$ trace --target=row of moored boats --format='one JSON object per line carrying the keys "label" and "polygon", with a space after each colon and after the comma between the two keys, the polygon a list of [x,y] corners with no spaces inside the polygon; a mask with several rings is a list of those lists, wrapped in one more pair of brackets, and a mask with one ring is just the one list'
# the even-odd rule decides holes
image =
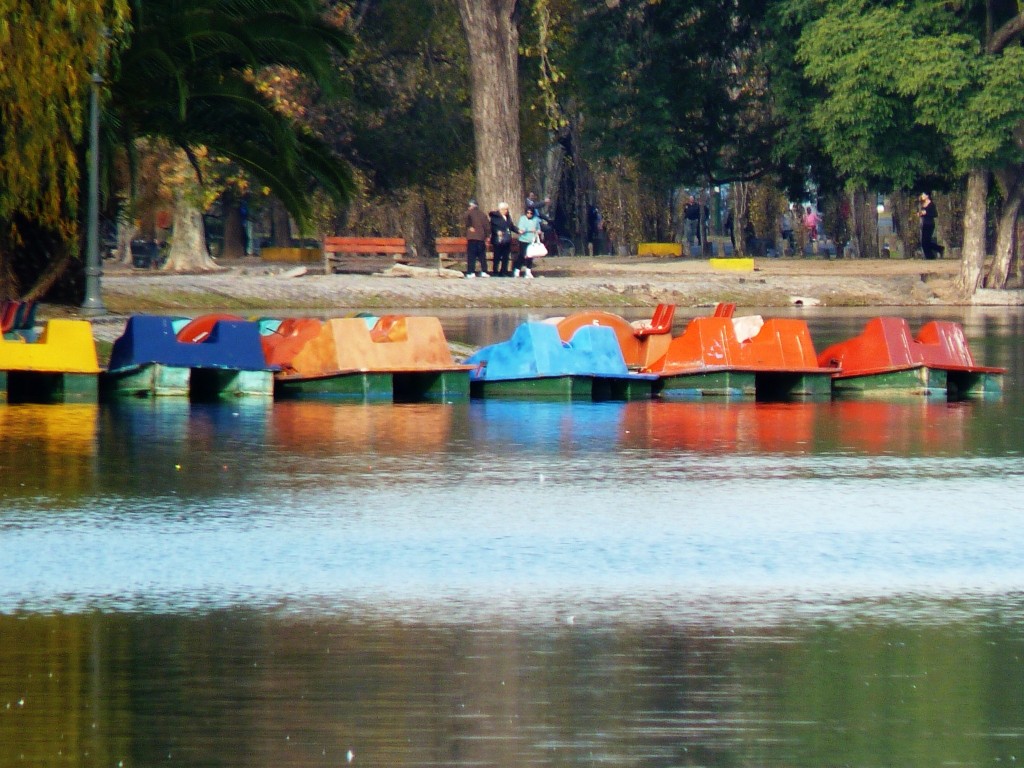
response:
{"label": "row of moored boats", "polygon": [[647,321],[630,322],[608,311],[587,311],[520,325],[508,340],[484,347],[460,362],[455,360],[437,317],[400,315],[248,320],[220,313],[192,319],[145,315],[132,316],[113,346],[107,369],[100,370],[90,322],[74,320],[48,320],[39,334],[9,334],[0,346],[0,376],[8,402],[95,401],[100,398],[176,396],[200,400],[242,396],[272,398],[329,397],[360,400],[451,401],[473,397],[605,400],[714,396],[776,400],[854,396],[926,396],[957,400],[1000,395],[1004,369],[976,364],[960,325],[947,321],[928,321],[915,336],[905,318],[872,318],[859,335],[816,352],[805,320],[736,315],[733,304],[719,304],[711,315],[690,319],[680,335],[672,336],[675,305],[662,304]]}

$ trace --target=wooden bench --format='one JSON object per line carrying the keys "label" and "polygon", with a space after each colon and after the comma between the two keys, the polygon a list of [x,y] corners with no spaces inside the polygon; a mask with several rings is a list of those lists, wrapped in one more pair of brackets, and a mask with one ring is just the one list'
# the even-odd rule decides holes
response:
{"label": "wooden bench", "polygon": [[[438,267],[458,268],[464,267],[467,248],[467,237],[436,237],[435,242],[435,249],[438,255]],[[513,238],[510,255],[513,260],[519,248],[519,241]],[[485,242],[486,250],[489,254],[494,251],[489,237]]]}
{"label": "wooden bench", "polygon": [[333,236],[324,238],[323,247],[325,274],[333,274],[335,264],[341,263],[343,254],[393,255],[396,262],[404,263],[408,261],[408,249],[404,238]]}
{"label": "wooden bench", "polygon": [[438,257],[438,268],[459,268],[460,261],[464,266],[466,252],[468,245],[467,238],[463,237],[437,237],[435,240],[435,247]]}

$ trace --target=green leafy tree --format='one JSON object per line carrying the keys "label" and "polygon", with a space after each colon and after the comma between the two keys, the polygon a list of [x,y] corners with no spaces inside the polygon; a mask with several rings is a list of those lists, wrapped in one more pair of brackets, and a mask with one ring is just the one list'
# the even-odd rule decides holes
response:
{"label": "green leafy tree", "polygon": [[731,180],[756,178],[769,170],[771,140],[774,128],[764,107],[767,90],[766,72],[761,69],[755,53],[760,44],[758,32],[765,4],[751,0],[703,0],[687,3],[669,3],[646,0],[623,0],[585,8],[580,17],[573,73],[576,87],[584,95],[586,118],[605,154],[623,153],[636,158],[643,173],[667,186],[682,183],[719,183]]}
{"label": "green leafy tree", "polygon": [[[339,201],[351,194],[352,180],[349,165],[331,153],[325,142],[286,111],[260,85],[260,75],[271,67],[282,67],[307,75],[324,87],[337,80],[334,54],[348,51],[351,39],[339,26],[324,19],[316,0],[150,0],[136,4],[133,30],[119,68],[112,80],[108,122],[125,147],[133,148],[136,138],[161,138],[181,148],[200,169],[194,154],[201,147],[213,157],[226,159],[269,188],[294,216],[303,221],[311,215],[310,196],[314,184]],[[169,267],[191,267],[206,254],[185,254],[168,262]]]}
{"label": "green leafy tree", "polygon": [[[77,230],[80,170],[79,152],[92,70],[101,57],[116,52],[116,39],[122,34],[128,17],[128,0],[83,0],[73,3],[42,3],[31,0],[0,0],[0,205],[0,296],[7,298],[24,293],[35,295],[45,290],[47,284],[36,284],[41,274],[49,274],[72,257]],[[102,32],[107,28],[114,36],[115,46],[107,46]]]}
{"label": "green leafy tree", "polygon": [[[816,16],[804,26],[796,55],[811,82],[825,88],[826,95],[814,109],[813,121],[826,151],[845,178],[854,183],[883,178],[895,186],[932,186],[944,179],[967,176],[964,253],[960,279],[963,291],[969,295],[980,285],[985,257],[985,205],[990,173],[1000,171],[1011,187],[1010,203],[1023,159],[1019,133],[1024,114],[1019,95],[1024,79],[1020,46],[1024,14],[1013,2],[967,3],[952,5],[931,0],[891,3],[868,0],[835,0],[812,9]],[[789,8],[807,11],[806,0],[787,0]]]}
{"label": "green leafy tree", "polygon": [[346,99],[326,101],[321,108],[337,151],[345,155],[368,179],[372,193],[389,194],[472,163],[473,134],[469,103],[467,48],[455,5],[447,0],[380,0],[363,5],[361,15],[350,20],[355,43],[346,73]]}

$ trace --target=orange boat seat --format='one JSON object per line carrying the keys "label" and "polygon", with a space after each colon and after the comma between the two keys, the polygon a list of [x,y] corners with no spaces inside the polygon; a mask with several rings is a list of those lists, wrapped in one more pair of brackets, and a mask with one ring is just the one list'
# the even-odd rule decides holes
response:
{"label": "orange boat seat", "polygon": [[654,335],[666,334],[671,332],[676,308],[676,304],[659,304],[656,308],[649,325],[640,326],[634,331],[634,335],[639,338]]}

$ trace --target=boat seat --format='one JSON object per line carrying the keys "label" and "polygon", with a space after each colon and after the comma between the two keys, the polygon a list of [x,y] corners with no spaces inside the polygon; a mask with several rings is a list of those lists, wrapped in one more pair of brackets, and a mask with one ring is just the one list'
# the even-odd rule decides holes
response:
{"label": "boat seat", "polygon": [[656,309],[649,324],[639,327],[634,331],[634,335],[639,338],[652,335],[666,334],[671,332],[676,304],[659,304]]}
{"label": "boat seat", "polygon": [[732,318],[736,308],[736,304],[731,302],[721,302],[717,304],[714,312],[713,317],[717,317]]}
{"label": "boat seat", "polygon": [[5,300],[0,309],[0,332],[7,333],[15,329],[15,322],[20,308],[21,302],[14,300]]}
{"label": "boat seat", "polygon": [[14,330],[30,330],[34,328],[35,324],[35,318],[37,306],[37,302],[32,299],[21,302],[15,317],[14,324]]}

